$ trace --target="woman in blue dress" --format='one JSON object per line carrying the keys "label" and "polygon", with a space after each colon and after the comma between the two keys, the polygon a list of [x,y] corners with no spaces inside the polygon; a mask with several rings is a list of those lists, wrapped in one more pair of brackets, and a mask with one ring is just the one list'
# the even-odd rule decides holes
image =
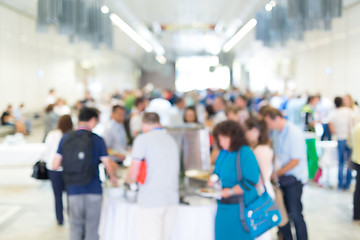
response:
{"label": "woman in blue dress", "polygon": [[[216,174],[221,182],[222,186],[221,199],[217,201],[217,212],[215,220],[215,240],[249,240],[254,239],[243,227],[240,216],[239,199],[242,194],[245,206],[257,198],[257,191],[255,186],[259,179],[259,167],[256,159],[246,141],[244,131],[238,123],[233,121],[225,121],[218,124],[214,130],[214,136],[217,143],[221,150],[215,164],[214,174]],[[237,175],[237,155],[240,150],[240,153],[242,177],[243,181],[239,182]]]}

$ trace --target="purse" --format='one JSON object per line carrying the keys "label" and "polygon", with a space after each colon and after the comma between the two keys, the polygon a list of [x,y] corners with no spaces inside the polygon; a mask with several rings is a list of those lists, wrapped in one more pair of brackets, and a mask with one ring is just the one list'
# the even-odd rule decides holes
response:
{"label": "purse", "polygon": [[33,172],[31,177],[36,178],[34,179],[44,180],[49,179],[48,173],[48,169],[46,167],[46,162],[40,160],[36,162],[33,167]]}
{"label": "purse", "polygon": [[[252,237],[257,237],[272,228],[279,225],[281,221],[281,215],[279,210],[275,203],[269,195],[266,189],[264,180],[260,170],[260,176],[263,182],[265,191],[262,195],[257,197],[254,201],[249,204],[245,206],[244,202],[243,195],[241,196],[240,201],[240,216],[242,224],[245,230],[250,233]],[[244,185],[244,180],[242,176],[240,156],[240,150],[237,156],[237,174],[238,180],[240,184]],[[249,180],[245,180],[253,185]]]}

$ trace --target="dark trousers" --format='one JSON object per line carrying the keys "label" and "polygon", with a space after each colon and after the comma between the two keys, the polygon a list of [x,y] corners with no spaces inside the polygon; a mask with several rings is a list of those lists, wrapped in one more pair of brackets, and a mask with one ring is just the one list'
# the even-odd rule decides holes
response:
{"label": "dark trousers", "polygon": [[[352,176],[351,175],[351,171],[346,164],[347,164],[350,159],[351,154],[351,150],[347,145],[347,144],[346,140],[338,140],[338,158],[339,162],[338,177],[338,188],[341,189],[348,189],[350,186]],[[344,176],[344,166],[345,168],[346,176]]]}
{"label": "dark trousers", "polygon": [[308,239],[306,223],[305,224],[304,218],[302,214],[303,207],[302,206],[301,199],[303,188],[303,184],[299,181],[288,186],[281,186],[283,193],[284,201],[290,220],[286,225],[279,228],[284,240],[291,240],[293,239],[291,231],[291,225],[290,221],[292,221],[294,223],[296,231],[296,236],[297,240],[306,240]]}
{"label": "dark trousers", "polygon": [[54,171],[49,170],[49,177],[51,181],[54,194],[55,201],[56,217],[59,224],[63,224],[63,207],[62,196],[63,192],[65,189],[65,184],[62,177],[62,172]]}
{"label": "dark trousers", "polygon": [[360,220],[360,171],[357,171],[356,184],[356,186],[354,194],[354,212],[353,219],[356,220]]}

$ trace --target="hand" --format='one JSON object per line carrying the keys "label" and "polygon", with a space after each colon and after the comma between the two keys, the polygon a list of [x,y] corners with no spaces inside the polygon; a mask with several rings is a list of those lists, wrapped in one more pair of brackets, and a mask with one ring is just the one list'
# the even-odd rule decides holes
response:
{"label": "hand", "polygon": [[210,178],[207,183],[208,188],[209,187],[213,187],[214,186],[214,182],[213,181],[212,182]]}
{"label": "hand", "polygon": [[118,187],[118,179],[115,177],[111,177],[110,180],[112,184],[114,187]]}
{"label": "hand", "polygon": [[232,195],[231,192],[230,188],[223,188],[221,192],[221,197],[223,198],[227,198],[231,196]]}
{"label": "hand", "polygon": [[118,153],[114,155],[116,156],[114,157],[116,157],[121,161],[125,160],[126,156],[124,154]]}

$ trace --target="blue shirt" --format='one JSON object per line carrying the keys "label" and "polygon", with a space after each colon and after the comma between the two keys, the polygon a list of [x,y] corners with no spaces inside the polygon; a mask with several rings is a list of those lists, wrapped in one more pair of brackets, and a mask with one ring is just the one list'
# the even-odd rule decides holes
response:
{"label": "blue shirt", "polygon": [[308,180],[308,168],[306,146],[306,142],[305,137],[303,131],[291,122],[287,121],[286,125],[282,131],[272,131],[271,136],[272,140],[273,140],[276,159],[276,163],[282,167],[289,163],[291,159],[299,159],[299,164],[295,167],[284,174],[294,176],[303,183],[306,183]]}
{"label": "blue shirt", "polygon": [[251,149],[247,146],[243,146],[240,150],[240,154],[241,170],[243,181],[244,186],[238,181],[237,168],[237,157],[238,151],[229,152],[225,150],[221,150],[217,159],[215,165],[214,173],[218,175],[221,182],[223,188],[231,188],[238,184],[244,191],[244,201],[245,205],[253,201],[257,196],[257,191],[255,187],[247,181],[249,181],[254,184],[258,183],[260,171],[256,158]]}
{"label": "blue shirt", "polygon": [[[127,144],[127,137],[124,125],[119,123],[112,119],[106,127],[104,132],[103,135],[107,148],[109,148],[117,152],[117,153],[121,153],[124,154],[126,150]],[[111,156],[111,158],[118,161],[119,159],[116,158]]]}
{"label": "blue shirt", "polygon": [[[102,189],[101,182],[99,176],[99,171],[96,171],[93,178],[90,183],[89,183],[85,185],[70,185],[72,184],[67,185],[67,194],[69,195],[86,194],[102,194]],[[93,152],[92,150],[93,162],[97,169],[100,162],[100,158],[108,156],[106,146],[104,140],[99,136],[95,134],[92,134]],[[68,136],[68,134],[65,134],[62,138],[59,144],[59,146],[57,152],[58,154],[62,155],[62,147],[63,143]],[[75,132],[85,131],[87,130],[78,130]]]}

